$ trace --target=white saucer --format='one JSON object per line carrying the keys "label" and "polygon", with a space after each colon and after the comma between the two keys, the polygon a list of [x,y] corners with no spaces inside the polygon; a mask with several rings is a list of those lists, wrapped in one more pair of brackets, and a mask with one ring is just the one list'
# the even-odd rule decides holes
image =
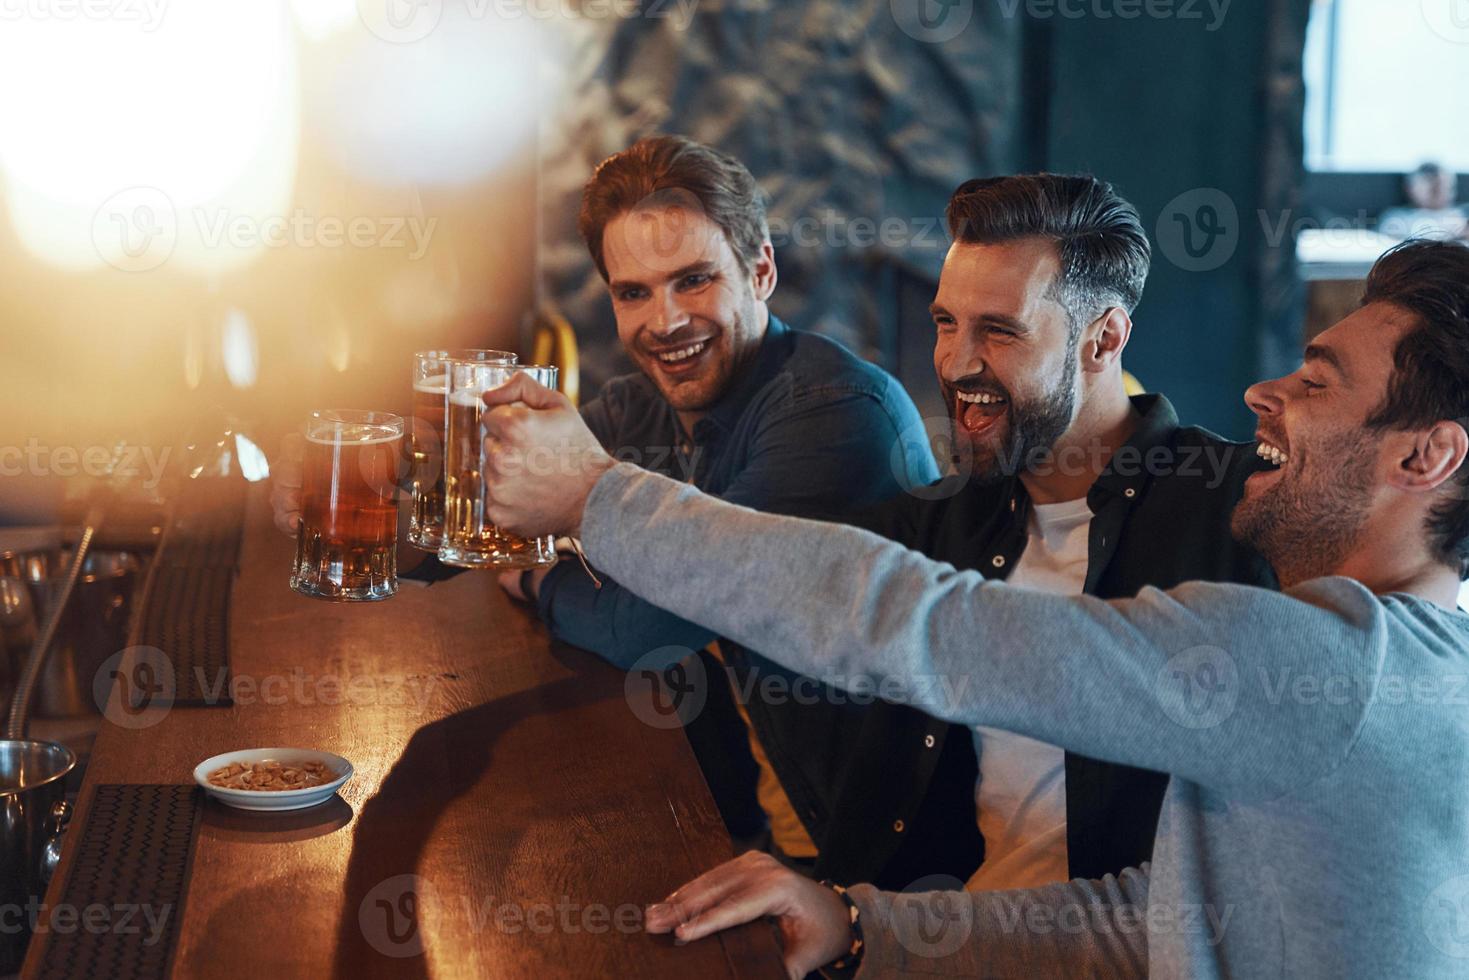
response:
{"label": "white saucer", "polygon": [[[302,809],[320,804],[330,799],[353,774],[353,768],[349,761],[329,752],[296,748],[257,748],[223,753],[207,759],[196,766],[193,773],[196,782],[211,796],[232,807],[255,811],[284,811]],[[235,763],[262,763],[268,761],[292,764],[319,762],[338,774],[337,778],[322,785],[299,789],[277,791],[228,789],[208,783],[208,775],[225,766]]]}

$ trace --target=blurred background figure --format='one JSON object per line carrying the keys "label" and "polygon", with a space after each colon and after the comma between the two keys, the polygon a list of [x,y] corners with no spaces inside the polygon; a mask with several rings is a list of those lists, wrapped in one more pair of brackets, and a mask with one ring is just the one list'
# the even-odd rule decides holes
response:
{"label": "blurred background figure", "polygon": [[1405,177],[1404,186],[1409,206],[1389,209],[1380,218],[1379,231],[1399,239],[1419,237],[1440,238],[1469,238],[1469,210],[1457,203],[1458,175],[1438,164],[1430,162],[1422,165]]}

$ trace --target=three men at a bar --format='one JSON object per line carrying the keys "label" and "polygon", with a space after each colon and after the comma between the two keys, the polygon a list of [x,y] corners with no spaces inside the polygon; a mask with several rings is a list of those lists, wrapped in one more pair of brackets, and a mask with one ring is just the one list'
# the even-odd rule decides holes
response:
{"label": "three men at a bar", "polygon": [[[780,924],[789,974],[1049,976],[1453,976],[1462,973],[1464,896],[1469,894],[1468,708],[1446,695],[1469,671],[1469,619],[1454,607],[1469,566],[1469,247],[1411,241],[1377,263],[1361,309],[1311,342],[1300,370],[1245,393],[1260,428],[1249,446],[1182,425],[1163,396],[1126,396],[1121,363],[1151,254],[1135,210],[1101,180],[1043,174],[969,181],[949,201],[950,248],[933,305],[935,372],[958,438],[957,473],[939,482],[904,437],[917,415],[892,378],[767,313],[776,272],[757,190],[738,162],[683,140],[648,140],[604,163],[588,186],[582,229],[611,293],[620,336],[640,369],[579,414],[559,395],[520,380],[485,396],[490,516],[513,531],[579,536],[606,592],[572,564],[505,586],[533,600],[554,631],[625,666],[656,646],[696,647],[713,640],[735,675],[795,671],[840,688],[895,681],[904,701],[856,709],[843,697],[796,709],[744,700],[774,842],[699,877],[648,911],[648,928],[687,941],[766,915]],[[657,438],[682,445],[681,472],[616,463],[618,448]],[[967,883],[965,892],[896,892],[933,873]],[[528,469],[518,460],[549,447],[560,465]]]}

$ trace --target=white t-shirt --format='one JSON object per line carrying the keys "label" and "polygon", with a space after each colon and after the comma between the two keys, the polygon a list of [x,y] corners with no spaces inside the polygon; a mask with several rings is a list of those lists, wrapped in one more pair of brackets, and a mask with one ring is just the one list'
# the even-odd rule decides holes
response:
{"label": "white t-shirt", "polygon": [[[1069,880],[1066,827],[1064,750],[1026,737],[986,727],[976,727],[974,736],[979,765],[976,799],[979,827],[985,842],[985,860],[966,885],[970,891],[1027,888]],[[1007,583],[1050,593],[1075,595],[1083,592],[1088,565],[1088,536],[1092,514],[1085,499],[1031,507],[1027,545]]]}

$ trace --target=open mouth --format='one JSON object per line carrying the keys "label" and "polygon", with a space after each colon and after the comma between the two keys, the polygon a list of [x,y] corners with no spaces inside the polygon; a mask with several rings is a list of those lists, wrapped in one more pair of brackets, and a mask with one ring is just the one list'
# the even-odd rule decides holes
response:
{"label": "open mouth", "polygon": [[1256,455],[1267,464],[1265,468],[1252,475],[1247,482],[1263,484],[1277,482],[1280,478],[1281,471],[1290,463],[1290,456],[1287,450],[1263,437],[1257,436]]}
{"label": "open mouth", "polygon": [[650,355],[665,373],[673,374],[684,373],[694,369],[712,346],[712,339],[705,339],[679,347],[658,351],[649,351]]}
{"label": "open mouth", "polygon": [[1009,402],[1004,397],[988,392],[971,392],[957,391],[956,396],[956,413],[962,428],[971,435],[980,435],[994,427],[1007,414]]}

